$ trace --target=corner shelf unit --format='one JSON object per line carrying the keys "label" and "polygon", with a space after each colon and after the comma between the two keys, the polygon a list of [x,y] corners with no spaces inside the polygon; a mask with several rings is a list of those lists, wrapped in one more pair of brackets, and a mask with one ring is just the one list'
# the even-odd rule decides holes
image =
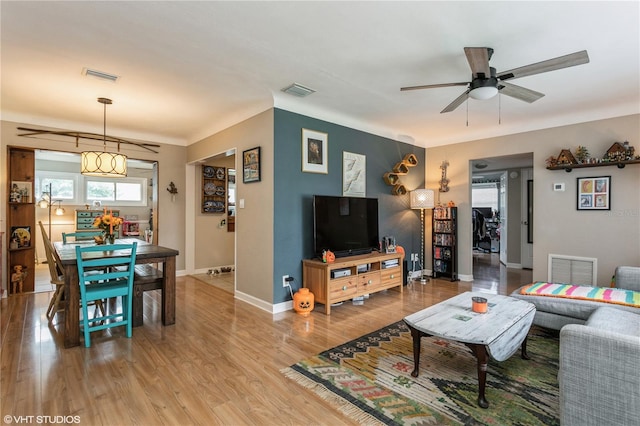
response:
{"label": "corner shelf unit", "polygon": [[565,164],[547,167],[548,170],[565,170],[566,172],[570,172],[574,169],[584,168],[601,167],[612,166],[616,166],[621,169],[625,167],[628,164],[640,164],[640,160],[627,160],[625,161],[609,161],[597,163],[589,163],[569,164]]}
{"label": "corner shelf unit", "polygon": [[308,288],[314,294],[315,302],[325,304],[325,315],[330,315],[331,305],[336,303],[388,289],[395,288],[402,294],[403,288],[403,265],[404,255],[400,253],[371,253],[369,254],[339,258],[329,264],[316,259],[303,259],[303,287]]}
{"label": "corner shelf unit", "polygon": [[[35,254],[36,234],[34,188],[35,164],[35,150],[28,148],[22,148],[9,146],[7,160],[7,189],[6,228],[7,232],[5,244],[7,255],[7,262],[6,281],[8,294],[33,292],[35,285]],[[15,289],[11,279],[16,265],[22,266],[24,274],[21,286],[15,285]]]}
{"label": "corner shelf unit", "polygon": [[432,246],[433,278],[446,277],[453,281],[458,281],[457,236],[457,207],[437,207],[433,209],[432,222]]}

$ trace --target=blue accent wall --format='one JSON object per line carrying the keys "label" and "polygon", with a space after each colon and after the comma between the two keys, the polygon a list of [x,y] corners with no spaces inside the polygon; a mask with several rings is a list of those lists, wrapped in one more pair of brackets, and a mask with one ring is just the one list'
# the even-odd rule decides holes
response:
{"label": "blue accent wall", "polygon": [[[288,290],[281,285],[282,275],[289,275],[295,278],[292,288],[294,292],[302,286],[302,260],[313,257],[313,216],[312,205],[313,195],[342,196],[342,163],[343,151],[366,155],[366,197],[379,199],[379,226],[380,238],[390,235],[396,237],[397,243],[405,248],[406,253],[420,253],[420,213],[409,209],[409,195],[395,196],[391,194],[391,187],[384,183],[383,174],[388,172],[410,152],[418,158],[418,166],[409,169],[409,174],[400,177],[407,189],[424,188],[425,166],[425,149],[412,145],[280,109],[274,109],[274,278],[274,304],[291,300]],[[328,174],[302,172],[302,128],[328,133]]]}

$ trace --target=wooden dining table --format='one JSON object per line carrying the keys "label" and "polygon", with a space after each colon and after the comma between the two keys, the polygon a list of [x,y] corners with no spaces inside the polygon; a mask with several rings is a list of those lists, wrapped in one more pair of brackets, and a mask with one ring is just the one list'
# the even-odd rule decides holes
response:
{"label": "wooden dining table", "polygon": [[[158,286],[161,290],[162,307],[161,316],[163,325],[166,326],[175,324],[176,268],[176,257],[179,253],[177,250],[160,246],[136,239],[117,239],[116,243],[130,244],[134,242],[138,243],[136,258],[136,265],[161,264],[161,268],[157,269],[162,283]],[[63,270],[64,276],[65,318],[63,334],[64,338],[64,345],[67,348],[80,345],[80,295],[75,247],[79,245],[85,246],[90,245],[95,245],[95,241],[70,243],[54,242],[57,259]],[[112,256],[118,256],[118,251],[113,251]]]}

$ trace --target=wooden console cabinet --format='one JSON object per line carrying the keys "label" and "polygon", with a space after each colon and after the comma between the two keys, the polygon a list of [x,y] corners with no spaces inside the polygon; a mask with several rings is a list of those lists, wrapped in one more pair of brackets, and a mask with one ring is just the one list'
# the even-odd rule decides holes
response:
{"label": "wooden console cabinet", "polygon": [[[76,210],[75,213],[76,227],[75,232],[80,233],[90,231],[95,231],[100,230],[100,228],[94,227],[93,224],[96,218],[104,214],[104,210]],[[88,236],[78,236],[74,239],[78,241],[83,240],[93,240],[93,234],[89,233]],[[114,217],[119,217],[121,211],[109,209],[107,212],[113,214]],[[119,228],[113,231],[117,238],[120,238]]]}
{"label": "wooden console cabinet", "polygon": [[403,265],[404,255],[399,253],[373,253],[369,254],[339,258],[330,264],[314,259],[303,260],[303,287],[308,288],[314,295],[315,303],[324,303],[326,315],[330,315],[331,304],[351,299],[368,294],[396,287],[401,294],[403,290]]}

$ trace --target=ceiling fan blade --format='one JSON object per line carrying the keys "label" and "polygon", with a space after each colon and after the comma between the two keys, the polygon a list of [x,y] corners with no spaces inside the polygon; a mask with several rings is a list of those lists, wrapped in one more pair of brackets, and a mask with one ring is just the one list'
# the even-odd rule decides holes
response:
{"label": "ceiling fan blade", "polygon": [[450,112],[454,110],[464,102],[468,97],[468,93],[470,92],[470,88],[452,102],[439,113],[445,113]]}
{"label": "ceiling fan blade", "polygon": [[493,52],[493,49],[485,47],[465,47],[464,51],[472,71],[473,77],[488,78],[491,76],[489,62],[490,57]]}
{"label": "ceiling fan blade", "polygon": [[544,96],[544,94],[539,92],[506,82],[499,82],[498,85],[500,93],[517,99],[530,103],[534,102]]}
{"label": "ceiling fan blade", "polygon": [[439,84],[423,85],[417,86],[403,87],[399,90],[403,91],[416,90],[434,88],[450,87],[455,86],[465,86],[469,84],[469,82],[461,82],[459,83],[449,83]]}
{"label": "ceiling fan blade", "polygon": [[516,78],[538,74],[565,68],[574,66],[584,64],[589,62],[589,58],[586,50],[581,51],[540,62],[498,73],[497,77],[501,80]]}

